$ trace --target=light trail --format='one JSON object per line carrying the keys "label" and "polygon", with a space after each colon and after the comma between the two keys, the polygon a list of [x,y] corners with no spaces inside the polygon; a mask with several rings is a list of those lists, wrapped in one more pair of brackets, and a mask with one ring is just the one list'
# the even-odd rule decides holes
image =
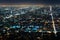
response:
{"label": "light trail", "polygon": [[52,24],[54,31],[53,31],[56,35],[57,32],[55,26],[53,15],[52,10],[52,6],[50,6],[50,10],[52,19],[52,23],[54,24]]}

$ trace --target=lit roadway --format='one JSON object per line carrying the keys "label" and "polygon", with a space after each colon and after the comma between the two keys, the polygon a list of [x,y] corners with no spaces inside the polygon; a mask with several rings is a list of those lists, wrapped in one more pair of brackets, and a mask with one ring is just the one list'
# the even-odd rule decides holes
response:
{"label": "lit roadway", "polygon": [[54,31],[53,31],[55,35],[57,32],[55,26],[53,15],[52,10],[52,6],[50,6],[50,9],[52,21],[53,24],[52,24]]}

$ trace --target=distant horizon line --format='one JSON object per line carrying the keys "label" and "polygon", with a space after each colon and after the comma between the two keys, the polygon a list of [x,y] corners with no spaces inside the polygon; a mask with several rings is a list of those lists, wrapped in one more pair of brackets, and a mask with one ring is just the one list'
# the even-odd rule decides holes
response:
{"label": "distant horizon line", "polygon": [[49,5],[53,6],[57,6],[56,5],[60,7],[60,4],[50,5],[52,4],[47,4],[35,3],[12,3],[14,4],[10,3],[0,3],[0,7],[20,7],[21,5],[21,7],[32,6],[30,5],[35,6],[33,5],[38,6],[42,6],[40,7],[47,6],[51,6]]}

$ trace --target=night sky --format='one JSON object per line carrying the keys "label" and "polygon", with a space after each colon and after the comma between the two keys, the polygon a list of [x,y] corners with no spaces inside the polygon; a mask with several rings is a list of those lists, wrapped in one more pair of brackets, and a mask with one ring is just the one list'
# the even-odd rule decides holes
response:
{"label": "night sky", "polygon": [[26,3],[30,4],[28,3],[37,4],[60,4],[60,0],[0,0],[0,3],[5,4],[5,3],[8,4],[17,4]]}

